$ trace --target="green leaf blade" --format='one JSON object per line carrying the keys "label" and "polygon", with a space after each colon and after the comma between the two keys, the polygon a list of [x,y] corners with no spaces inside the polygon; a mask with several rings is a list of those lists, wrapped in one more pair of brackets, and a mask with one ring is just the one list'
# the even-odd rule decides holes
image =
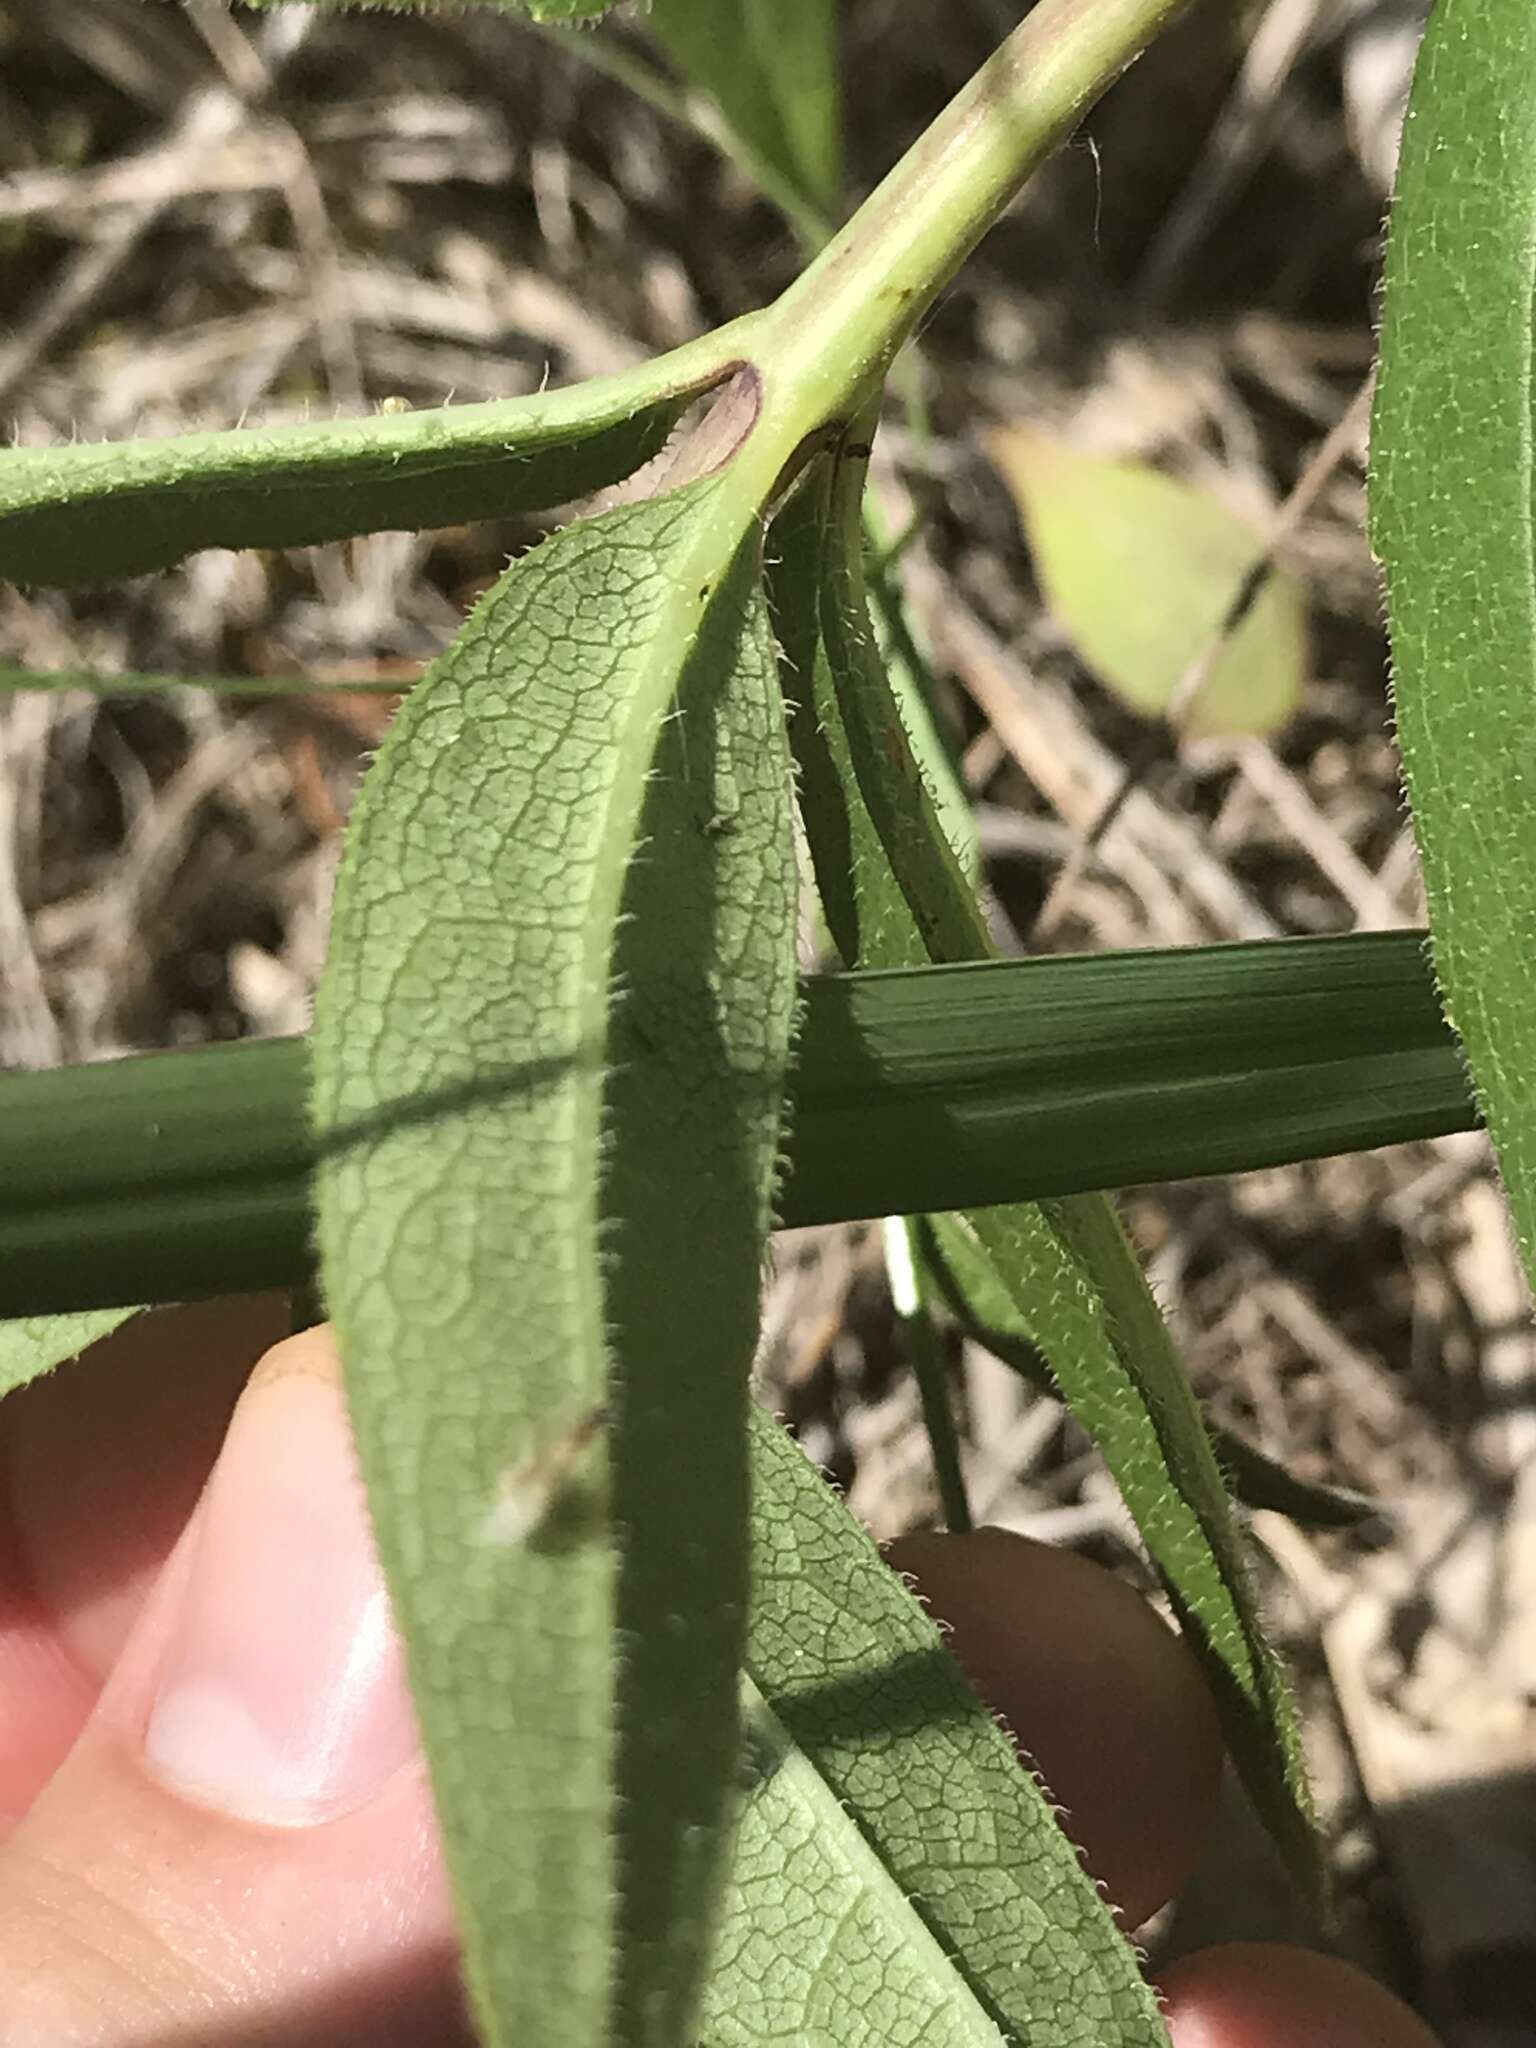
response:
{"label": "green leaf blade", "polygon": [[623,1536],[616,1623],[624,1646],[616,1801],[624,1820],[629,1882],[621,1881],[616,2038],[630,2048],[668,2048],[694,2037],[701,1977],[725,1876],[723,1808],[739,1762],[735,1700],[748,1594],[747,1412],[791,1040],[799,1004],[794,942],[798,901],[790,770],[771,634],[749,542],[713,606],[660,739],[626,897],[617,961],[604,1204],[617,1221],[605,1296],[612,1348],[624,1371],[614,1419],[614,1523]]}
{"label": "green leaf blade", "polygon": [[165,568],[199,547],[299,547],[393,527],[420,529],[544,508],[581,497],[628,475],[658,450],[687,400],[717,382],[732,363],[737,324],[635,370],[527,398],[352,419],[58,447],[14,449],[0,453],[0,576],[21,583],[86,586]]}
{"label": "green leaf blade", "polygon": [[1388,244],[1379,383],[1372,437],[1372,540],[1385,566],[1397,729],[1428,898],[1435,964],[1448,1018],[1463,1044],[1497,1152],[1527,1273],[1536,1276],[1536,877],[1530,764],[1536,751],[1536,528],[1533,518],[1533,293],[1536,289],[1536,24],[1522,0],[1452,0],[1433,11],[1410,97]]}
{"label": "green leaf blade", "polygon": [[[660,730],[684,666],[756,509],[713,480],[565,531],[511,569],[400,716],[363,794],[338,888],[332,948],[315,1029],[315,1111],[327,1150],[319,1178],[319,1242],[365,1476],[407,1649],[465,1940],[467,1981],[488,2042],[606,2043],[614,1997],[667,2010],[672,1988],[615,1984],[620,1887],[644,1878],[626,1867],[621,1843],[645,1832],[616,1802],[621,1546],[611,1510],[612,1457],[633,1417],[610,1415],[604,1126],[609,1070],[610,1005],[620,914]],[[623,1215],[617,1263],[644,1259],[646,1216]],[[631,1518],[622,1540],[639,1551],[649,1539],[619,1481]],[[712,1690],[706,1707],[734,1729],[734,1701]]]}
{"label": "green leaf blade", "polygon": [[749,168],[765,167],[770,185],[784,181],[803,205],[827,222],[836,207],[842,183],[842,149],[836,0],[651,0],[646,26],[688,80],[715,99],[730,129],[745,147]]}
{"label": "green leaf blade", "polygon": [[0,1321],[0,1398],[76,1357],[91,1344],[108,1335],[138,1311],[133,1308],[118,1308]]}
{"label": "green leaf blade", "polygon": [[[760,1413],[753,1417],[755,1516],[752,1614],[746,1663],[767,1716],[749,1715],[749,1795],[741,1822],[733,1897],[710,1990],[704,2039],[709,2048],[747,2048],[791,2038],[804,2048],[845,2048],[860,2041],[967,2048],[1165,2048],[1156,2000],[1040,1785],[1025,1770],[1005,1733],[970,1690],[932,1621],[780,1427]],[[820,1940],[812,1933],[828,1899],[837,1909]]]}
{"label": "green leaf blade", "polygon": [[1325,1889],[1296,1713],[1285,1675],[1265,1638],[1223,1477],[1187,1377],[1119,1221],[1107,1203],[1079,1196],[1026,1208],[991,1209],[951,1220],[990,1261],[1023,1329],[1048,1362],[1058,1388],[1105,1458],[1214,1693],[1232,1759],[1293,1873],[1315,1903]]}
{"label": "green leaf blade", "polygon": [[928,959],[906,901],[895,879],[867,804],[861,798],[821,612],[825,602],[824,533],[829,513],[828,478],[822,477],[799,492],[774,525],[770,585],[780,639],[791,742],[798,774],[799,796],[818,893],[832,940],[847,967],[916,967]]}
{"label": "green leaf blade", "polygon": [[[968,1212],[962,1226],[991,1265],[1074,1410],[1098,1443],[1146,1542],[1192,1646],[1206,1665],[1235,1764],[1298,1880],[1320,1899],[1324,1883],[1293,1702],[1283,1673],[1266,1643],[1246,1576],[1237,1525],[1200,1413],[1164,1321],[1111,1203],[1100,1195],[1075,1195],[1037,1207],[999,1207]],[[830,497],[821,630],[858,792],[924,946],[932,959],[961,962],[986,957],[991,940],[960,862],[942,830],[932,794],[912,752],[873,641],[862,591],[862,544],[851,472],[845,469]]]}
{"label": "green leaf blade", "polygon": [[[1042,1393],[1058,1397],[1061,1392],[1031,1334],[1031,1320],[1020,1314],[1014,1295],[962,1216],[934,1215],[923,1219],[918,1239],[923,1265],[938,1297],[963,1331]],[[1366,1496],[1305,1482],[1231,1432],[1214,1428],[1209,1432],[1220,1466],[1235,1497],[1248,1507],[1272,1508],[1307,1527],[1350,1527],[1369,1519],[1380,1511]]]}

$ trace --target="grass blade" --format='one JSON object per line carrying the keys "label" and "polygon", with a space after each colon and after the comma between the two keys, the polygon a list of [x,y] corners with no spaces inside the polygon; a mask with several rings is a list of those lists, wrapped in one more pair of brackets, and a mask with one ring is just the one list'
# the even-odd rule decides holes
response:
{"label": "grass blade", "polygon": [[[817,978],[804,985],[805,1020],[791,1085],[790,1171],[779,1215],[792,1224],[970,1206],[1190,1175],[1238,1171],[1471,1128],[1476,1118],[1460,1059],[1439,1013],[1418,933],[1384,933]],[[308,1042],[293,1039],[192,1049],[0,1078],[0,1312],[20,1315],[139,1299],[180,1299],[294,1283],[308,1267],[308,1189],[317,1149],[304,1117]]]}
{"label": "grass blade", "polygon": [[1397,728],[1426,883],[1436,972],[1494,1139],[1527,1272],[1536,1278],[1536,815],[1529,774],[1536,742],[1536,530],[1533,520],[1533,293],[1536,289],[1536,18],[1526,0],[1447,0],[1431,16],[1409,101],[1388,247],[1371,487],[1373,541],[1386,569]]}
{"label": "grass blade", "polygon": [[[468,0],[468,4],[525,13],[537,22],[563,22],[591,19],[606,13],[617,0]],[[314,0],[319,7],[382,8],[428,13],[450,11],[443,0]],[[286,4],[288,0],[242,0],[242,4],[258,8]]]}
{"label": "grass blade", "polygon": [[644,25],[689,82],[716,100],[748,174],[760,174],[771,195],[786,185],[798,205],[795,212],[826,222],[837,207],[842,181],[837,0],[653,0]]}
{"label": "grass blade", "polygon": [[103,696],[158,696],[184,689],[201,689],[224,697],[261,699],[298,696],[324,698],[327,694],[397,696],[405,689],[400,679],[361,678],[344,682],[329,682],[299,673],[264,675],[181,674],[71,669],[39,670],[0,663],[0,693],[27,690],[80,690]]}

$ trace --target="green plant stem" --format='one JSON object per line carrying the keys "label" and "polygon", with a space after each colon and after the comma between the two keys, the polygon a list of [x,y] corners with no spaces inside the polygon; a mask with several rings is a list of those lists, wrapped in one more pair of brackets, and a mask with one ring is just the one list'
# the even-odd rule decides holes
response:
{"label": "green plant stem", "polygon": [[1185,0],[1040,0],[989,61],[979,70],[816,260],[765,316],[763,359],[770,407],[780,390],[807,433],[847,412],[881,380],[902,341],[1030,175],[1091,105],[1182,8]]}

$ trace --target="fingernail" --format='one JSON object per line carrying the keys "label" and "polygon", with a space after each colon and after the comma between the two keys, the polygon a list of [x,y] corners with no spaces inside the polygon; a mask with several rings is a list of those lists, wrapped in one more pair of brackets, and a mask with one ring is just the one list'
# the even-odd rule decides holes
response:
{"label": "fingernail", "polygon": [[294,1827],[331,1819],[368,1801],[415,1751],[415,1729],[401,1652],[375,1554],[339,1386],[312,1372],[290,1370],[252,1384],[237,1410],[192,1533],[193,1558],[165,1655],[144,1743],[150,1767],[198,1802],[247,1819]]}

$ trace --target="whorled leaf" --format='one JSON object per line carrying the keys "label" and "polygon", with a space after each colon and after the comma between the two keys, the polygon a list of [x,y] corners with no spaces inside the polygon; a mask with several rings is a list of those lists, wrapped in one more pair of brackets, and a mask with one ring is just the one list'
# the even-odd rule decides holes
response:
{"label": "whorled leaf", "polygon": [[1372,434],[1371,531],[1385,570],[1397,732],[1428,897],[1434,961],[1448,1020],[1462,1042],[1496,1149],[1527,1271],[1536,1285],[1536,561],[1533,294],[1536,290],[1536,17],[1524,0],[1446,0],[1430,15],[1405,122],[1385,270],[1380,375]]}
{"label": "whorled leaf", "polygon": [[[1151,717],[1167,713],[1186,674],[1214,640],[1264,545],[1213,492],[1137,461],[1092,455],[1034,429],[1016,425],[992,436],[991,453],[1019,505],[1047,603],[1085,665],[1131,708]],[[1191,733],[1271,733],[1287,721],[1306,682],[1308,660],[1304,593],[1285,571],[1271,570],[1241,625],[1218,655],[1181,722]]]}
{"label": "whorled leaf", "polygon": [[[697,1986],[731,1775],[747,1510],[739,1437],[794,989],[787,780],[741,548],[754,535],[756,501],[726,474],[566,530],[512,568],[405,706],[363,791],[342,873],[315,1037],[319,1244],[382,1554],[403,1630],[455,1888],[472,1997],[486,2041],[596,2048],[618,2023],[627,2042],[674,2048]],[[681,890],[676,925],[656,930],[650,892]],[[678,690],[683,709],[658,760],[657,741]],[[648,1645],[631,1663],[619,1622]],[[646,909],[621,941],[623,907]]]}
{"label": "whorled leaf", "polygon": [[74,1358],[99,1339],[106,1336],[139,1311],[133,1308],[116,1308],[0,1321],[0,1398]]}
{"label": "whorled leaf", "polygon": [[521,399],[329,421],[102,443],[13,449],[0,453],[0,579],[59,586],[91,585],[166,567],[198,548],[303,546],[393,527],[418,529],[546,507],[578,498],[629,474],[655,453],[688,400],[720,380],[735,360],[731,327],[638,369]]}
{"label": "whorled leaf", "polygon": [[861,2042],[912,2048],[1162,2048],[1166,2038],[1154,1997],[1048,1799],[992,1716],[975,1698],[932,1621],[782,1429],[761,1412],[753,1416],[754,1527],[745,1788],[729,1904],[709,1988],[701,2048],[852,2048]]}
{"label": "whorled leaf", "polygon": [[[964,1221],[1074,1410],[1098,1442],[1158,1566],[1185,1631],[1210,1676],[1233,1757],[1268,1827],[1301,1881],[1316,1893],[1323,1884],[1295,1713],[1285,1678],[1263,1636],[1227,1494],[1194,1398],[1160,1312],[1108,1198],[1082,1194],[1043,1205],[975,1210]],[[983,957],[991,945],[976,899],[946,838],[881,666],[863,597],[857,470],[843,462],[827,500],[820,612],[827,684],[817,708],[824,744],[845,752],[854,773],[830,819],[802,803],[808,838],[858,846],[866,868],[861,888],[880,914],[862,910],[868,932],[907,959],[915,933],[935,961]],[[898,889],[910,916],[905,937],[894,901]],[[836,874],[835,857],[817,863],[818,882]]]}

